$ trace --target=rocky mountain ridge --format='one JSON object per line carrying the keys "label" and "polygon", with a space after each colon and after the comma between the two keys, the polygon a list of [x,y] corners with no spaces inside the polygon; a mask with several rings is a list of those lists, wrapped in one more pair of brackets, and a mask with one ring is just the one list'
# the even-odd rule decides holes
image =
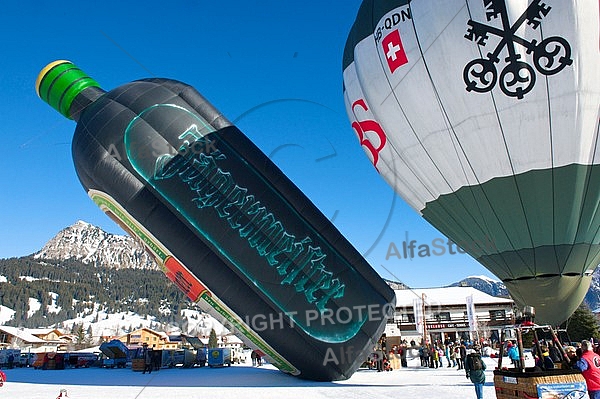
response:
{"label": "rocky mountain ridge", "polygon": [[87,264],[118,269],[125,268],[159,270],[153,258],[144,250],[143,245],[130,236],[120,235],[108,233],[98,227],[83,221],[78,221],[72,225],[65,228],[47,242],[41,250],[32,255],[36,259],[68,260],[75,259]]}

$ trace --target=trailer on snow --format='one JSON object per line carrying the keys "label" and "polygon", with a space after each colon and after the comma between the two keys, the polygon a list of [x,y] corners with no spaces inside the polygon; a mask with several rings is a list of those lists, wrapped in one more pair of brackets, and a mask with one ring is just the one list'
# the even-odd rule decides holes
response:
{"label": "trailer on snow", "polygon": [[108,342],[105,342],[100,345],[100,350],[104,356],[102,363],[102,367],[111,368],[125,368],[129,359],[129,350],[125,344],[121,341],[116,339]]}

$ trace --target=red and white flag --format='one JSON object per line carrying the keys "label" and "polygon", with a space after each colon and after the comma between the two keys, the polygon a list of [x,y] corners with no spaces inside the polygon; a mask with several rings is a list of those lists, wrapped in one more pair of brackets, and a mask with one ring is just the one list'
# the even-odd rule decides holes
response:
{"label": "red and white flag", "polygon": [[384,37],[382,41],[383,53],[385,55],[390,72],[392,73],[398,68],[403,65],[407,63],[408,61],[398,30],[394,30]]}

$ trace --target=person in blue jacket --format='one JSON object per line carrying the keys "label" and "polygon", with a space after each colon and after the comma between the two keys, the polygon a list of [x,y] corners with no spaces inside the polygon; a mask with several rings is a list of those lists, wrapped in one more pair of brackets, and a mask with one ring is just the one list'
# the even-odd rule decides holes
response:
{"label": "person in blue jacket", "polygon": [[520,361],[520,357],[518,349],[518,347],[511,342],[509,341],[507,344],[507,355],[516,369],[520,369],[521,368]]}

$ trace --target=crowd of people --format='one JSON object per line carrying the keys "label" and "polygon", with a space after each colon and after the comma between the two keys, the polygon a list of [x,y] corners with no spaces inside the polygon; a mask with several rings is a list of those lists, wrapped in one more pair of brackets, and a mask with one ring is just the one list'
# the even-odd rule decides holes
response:
{"label": "crowd of people", "polygon": [[586,382],[588,393],[590,399],[600,399],[600,345],[594,343],[588,340],[584,340],[579,344],[563,346],[562,350],[551,341],[541,340],[532,347],[531,352],[534,358],[534,368],[525,368],[521,363],[521,357],[515,342],[507,342],[507,355],[511,361],[514,369],[522,369],[535,372],[558,369],[565,370],[577,370],[581,372]]}
{"label": "crowd of people", "polygon": [[465,369],[464,363],[468,353],[473,352],[473,346],[463,341],[458,342],[454,342],[447,340],[443,343],[438,341],[419,345],[414,341],[408,342],[404,340],[398,345],[394,345],[389,348],[386,341],[386,337],[382,337],[378,342],[373,352],[367,360],[367,366],[378,371],[387,371],[408,367],[407,358],[409,351],[418,351],[421,367],[433,368],[448,367],[455,367],[459,370]]}
{"label": "crowd of people", "polygon": [[410,349],[418,351],[420,362],[420,367],[436,369],[443,367],[464,370],[466,376],[474,385],[477,398],[482,399],[486,365],[481,358],[481,346],[461,341],[454,342],[448,339],[443,342],[439,341],[418,345],[412,340],[409,345],[405,340],[398,345],[394,345],[388,350],[386,338],[384,335],[378,342],[373,353],[367,360],[367,364],[370,369],[375,369],[379,372],[392,370],[407,367],[407,354]]}
{"label": "crowd of people", "polygon": [[447,342],[444,343],[438,342],[430,344],[421,345],[419,348],[419,356],[421,364],[421,367],[426,367],[433,368],[444,367],[443,359],[446,358],[446,367],[456,367],[460,370],[464,368],[464,359],[466,358],[468,350],[465,342]]}
{"label": "crowd of people", "polygon": [[[434,369],[443,367],[464,370],[466,376],[474,385],[477,398],[482,399],[485,380],[486,363],[481,359],[482,349],[480,345],[461,341],[450,341],[427,343],[419,345],[413,341],[409,342],[403,341],[398,345],[393,345],[389,349],[384,335],[378,342],[374,351],[367,360],[368,367],[379,372],[395,370],[407,367],[407,357],[412,358],[412,352],[418,351],[420,362],[420,367]],[[575,369],[580,371],[585,378],[590,399],[600,399],[600,345],[586,340],[577,345],[557,346],[550,340],[543,340],[532,346],[533,368],[530,363],[525,371],[540,371],[557,369]],[[510,360],[514,369],[522,369],[521,355],[515,342],[507,340],[504,353]]]}
{"label": "crowd of people", "polygon": [[377,372],[388,371],[408,366],[407,361],[407,354],[409,347],[406,341],[402,341],[400,345],[393,345],[388,352],[386,337],[385,336],[380,338],[373,352],[367,359],[367,367],[379,371]]}
{"label": "crowd of people", "polygon": [[[537,344],[532,346],[531,351],[534,360],[534,364],[533,368],[526,368],[530,371],[540,371],[556,369],[582,369],[582,357],[584,353],[590,351],[600,356],[600,345],[594,345],[589,341],[585,340],[578,344],[572,345],[566,345],[561,349],[551,341],[542,340]],[[512,365],[515,369],[519,369],[523,368],[520,356],[516,342],[508,341],[506,344],[506,355],[510,360]],[[600,368],[600,361],[598,364]]]}

